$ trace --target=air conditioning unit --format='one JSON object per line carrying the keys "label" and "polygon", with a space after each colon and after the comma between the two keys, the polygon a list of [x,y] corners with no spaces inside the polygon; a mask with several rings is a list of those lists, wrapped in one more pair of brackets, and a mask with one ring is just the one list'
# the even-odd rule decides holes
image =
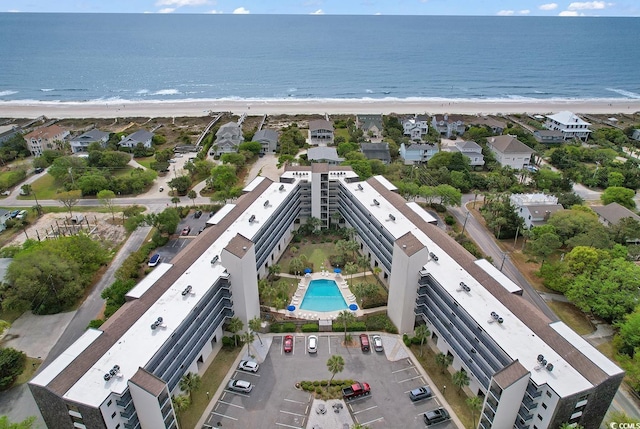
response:
{"label": "air conditioning unit", "polygon": [[109,381],[111,378],[111,374],[109,373],[105,373],[103,377],[103,378],[105,381]]}
{"label": "air conditioning unit", "polygon": [[249,223],[253,223],[255,220],[255,215],[251,215],[249,219]]}
{"label": "air conditioning unit", "polygon": [[265,208],[269,206],[269,200],[266,200],[264,204],[263,205]]}
{"label": "air conditioning unit", "polygon": [[193,286],[189,285],[182,291],[182,296],[185,296],[191,293],[192,289],[192,287]]}
{"label": "air conditioning unit", "polygon": [[381,204],[375,199],[374,198],[373,203],[375,206],[379,206]]}
{"label": "air conditioning unit", "polygon": [[[433,252],[429,252],[429,257],[433,260],[437,262],[438,261],[438,257]],[[396,218],[392,219],[395,220],[395,219]]]}
{"label": "air conditioning unit", "polygon": [[283,191],[285,188],[285,186],[284,185],[280,185],[279,190],[279,191]]}
{"label": "air conditioning unit", "polygon": [[212,258],[211,263],[213,266],[219,259],[219,255],[216,255]]}
{"label": "air conditioning unit", "polygon": [[389,214],[389,218],[391,221],[395,221],[396,219],[394,215],[393,214]]}
{"label": "air conditioning unit", "polygon": [[362,192],[363,188],[361,184],[360,184],[357,185],[358,190],[361,190]]}

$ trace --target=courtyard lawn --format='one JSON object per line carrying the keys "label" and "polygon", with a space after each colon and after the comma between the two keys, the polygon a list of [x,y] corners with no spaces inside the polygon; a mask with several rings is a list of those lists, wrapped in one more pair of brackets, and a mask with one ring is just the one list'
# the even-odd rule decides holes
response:
{"label": "courtyard lawn", "polygon": [[[309,268],[313,268],[313,271],[320,271],[322,265],[324,265],[326,269],[330,269],[328,262],[329,255],[335,252],[335,248],[334,243],[311,243],[303,240],[303,242],[297,243],[291,243],[286,251],[281,258],[278,264],[281,266],[283,273],[289,273],[289,264],[292,258],[305,258],[309,263]],[[294,254],[290,250],[292,245],[296,247],[300,250]]]}

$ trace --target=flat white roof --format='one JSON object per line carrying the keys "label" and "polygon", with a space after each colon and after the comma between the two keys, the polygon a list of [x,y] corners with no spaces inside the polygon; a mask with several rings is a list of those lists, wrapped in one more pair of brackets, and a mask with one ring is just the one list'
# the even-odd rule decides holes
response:
{"label": "flat white roof", "polygon": [[253,190],[264,180],[265,180],[265,177],[261,176],[257,176],[242,190],[246,192],[250,192]]}
{"label": "flat white roof", "polygon": [[173,265],[168,263],[162,263],[157,266],[141,281],[132,289],[126,294],[126,298],[139,298],[159,280]]}
{"label": "flat white roof", "polygon": [[435,218],[421,207],[420,205],[415,202],[409,202],[405,204],[410,208],[426,222],[429,223],[437,224],[438,220],[438,219]]}
{"label": "flat white roof", "polygon": [[490,275],[503,287],[510,293],[515,293],[522,292],[522,288],[520,287],[495,267],[495,266],[485,259],[475,260],[476,265],[477,265]]}
{"label": "flat white roof", "polygon": [[207,220],[207,224],[214,225],[219,223],[235,206],[235,204],[225,204],[222,208],[215,213],[212,217]]}
{"label": "flat white roof", "polygon": [[84,332],[82,336],[75,341],[70,347],[63,351],[55,360],[36,375],[29,383],[46,386],[91,344],[104,332],[96,329],[90,328]]}
{"label": "flat white roof", "polygon": [[398,188],[389,181],[384,177],[380,175],[377,175],[373,177],[387,189],[391,191],[396,191]]}

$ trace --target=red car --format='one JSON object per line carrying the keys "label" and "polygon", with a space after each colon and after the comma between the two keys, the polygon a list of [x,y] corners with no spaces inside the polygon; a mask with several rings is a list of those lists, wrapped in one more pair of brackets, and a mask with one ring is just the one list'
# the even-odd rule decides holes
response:
{"label": "red car", "polygon": [[285,353],[289,353],[292,352],[293,348],[293,336],[291,335],[286,335],[284,339],[283,348]]}
{"label": "red car", "polygon": [[182,236],[186,236],[189,235],[190,231],[191,231],[191,227],[189,226],[187,226],[182,229],[181,234]]}

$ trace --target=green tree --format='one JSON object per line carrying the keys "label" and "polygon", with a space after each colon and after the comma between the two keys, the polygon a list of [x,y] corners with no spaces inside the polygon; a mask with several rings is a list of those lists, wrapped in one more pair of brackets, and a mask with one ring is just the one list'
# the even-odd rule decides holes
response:
{"label": "green tree", "polygon": [[424,343],[429,337],[431,333],[427,326],[424,324],[422,324],[417,327],[416,327],[414,332],[414,336],[420,340],[420,355],[422,358],[423,352],[423,347]]}
{"label": "green tree", "polygon": [[241,331],[243,329],[244,325],[241,319],[237,317],[232,317],[228,322],[227,326],[227,330],[232,333],[235,343],[235,347],[237,347],[237,332]]}
{"label": "green tree", "polygon": [[197,194],[195,190],[192,189],[188,191],[187,196],[188,198],[192,200],[192,206],[196,207],[195,206],[195,199],[197,198]]}
{"label": "green tree", "polygon": [[360,282],[362,283],[357,283],[354,287],[354,293],[359,299],[360,297],[361,305],[364,309],[367,300],[376,295],[378,288],[376,284],[370,283]]}
{"label": "green tree", "polygon": [[97,196],[101,204],[109,210],[112,215],[112,218],[115,222],[115,217],[114,213],[115,209],[115,194],[112,190],[104,190],[98,191]]}
{"label": "green tree", "polygon": [[355,316],[351,312],[347,310],[342,310],[338,315],[336,319],[336,323],[343,326],[344,330],[345,337],[344,341],[346,346],[347,336],[347,327],[356,320]]}
{"label": "green tree", "polygon": [[558,236],[554,233],[548,232],[550,233],[544,233],[527,243],[527,252],[534,256],[541,258],[543,264],[548,257],[560,248],[562,244]]}
{"label": "green tree", "polygon": [[177,414],[179,421],[179,426],[182,427],[181,421],[180,420],[183,412],[189,408],[191,404],[191,400],[189,396],[183,395],[177,396],[172,396],[172,400],[173,406]]}
{"label": "green tree", "polygon": [[640,347],[640,307],[636,307],[632,313],[625,315],[623,320],[619,321],[616,325],[618,328],[618,332],[615,337],[614,342],[621,353],[623,353],[633,357],[636,349]]}
{"label": "green tree", "polygon": [[177,192],[178,195],[186,195],[191,185],[191,181],[190,176],[184,175],[175,178],[169,181],[168,185]]}
{"label": "green tree", "polygon": [[31,416],[20,422],[16,423],[10,422],[8,416],[2,415],[4,416],[0,416],[0,429],[32,429],[34,424],[35,424],[36,418],[35,416]]}
{"label": "green tree", "polygon": [[258,316],[255,317],[248,321],[249,329],[256,334],[258,338],[261,345],[263,345],[259,333],[262,327],[262,319]]}
{"label": "green tree", "polygon": [[466,403],[470,410],[472,415],[473,425],[474,428],[477,427],[477,419],[479,411],[482,409],[483,402],[483,398],[479,396],[474,396],[466,399]]}
{"label": "green tree", "polygon": [[251,152],[254,156],[259,154],[262,150],[262,146],[260,142],[252,141],[248,141],[243,143],[242,143],[238,146],[238,150],[242,152],[243,151]]}
{"label": "green tree", "polygon": [[616,186],[612,186],[605,189],[601,196],[601,201],[606,205],[611,203],[616,202],[625,207],[629,209],[635,209],[635,202],[633,199],[635,195],[634,190],[623,187]]}
{"label": "green tree", "polygon": [[449,365],[453,362],[453,357],[449,355],[445,355],[444,353],[439,353],[435,356],[435,360],[436,364],[440,369],[442,374],[444,374]]}
{"label": "green tree", "polygon": [[2,348],[0,351],[0,390],[4,390],[10,387],[15,381],[18,376],[23,373],[26,363],[26,354],[13,348]]}
{"label": "green tree", "polygon": [[192,401],[193,392],[198,390],[201,386],[202,382],[201,376],[195,373],[189,372],[187,374],[183,375],[179,382],[179,387],[181,390],[189,395],[189,399]]}
{"label": "green tree", "polygon": [[358,272],[358,268],[357,265],[352,262],[348,262],[345,266],[344,269],[345,275],[349,275],[350,277],[350,284],[352,284],[353,280],[353,275]]}
{"label": "green tree", "polygon": [[640,423],[640,420],[629,416],[624,413],[624,412],[615,410],[609,413],[609,417],[606,424],[607,427],[615,427],[611,423],[615,422],[616,423],[633,423],[637,424]]}
{"label": "green tree", "polygon": [[332,375],[327,386],[327,391],[336,374],[343,371],[345,365],[344,358],[339,355],[332,355],[328,360],[326,364],[328,369]]}
{"label": "green tree", "polygon": [[289,267],[289,273],[294,274],[298,275],[303,272],[304,266],[302,259],[298,257],[295,257],[290,260]]}
{"label": "green tree", "polygon": [[71,218],[72,216],[72,208],[79,203],[78,202],[81,197],[81,191],[76,190],[65,192],[58,194],[57,200],[63,204],[69,212]]}
{"label": "green tree", "polygon": [[174,203],[176,210],[177,208],[177,206],[180,201],[180,198],[176,196],[174,196],[171,198],[171,202]]}
{"label": "green tree", "polygon": [[255,339],[255,335],[254,334],[251,330],[247,330],[241,335],[241,339],[243,343],[247,344],[248,352],[251,356],[251,347]]}
{"label": "green tree", "polygon": [[469,385],[470,381],[469,377],[466,372],[461,369],[453,374],[452,379],[453,384],[458,388],[458,392],[460,393],[464,387]]}
{"label": "green tree", "polygon": [[584,429],[584,426],[577,424],[573,423],[571,424],[567,423],[563,423],[557,428],[560,429]]}

